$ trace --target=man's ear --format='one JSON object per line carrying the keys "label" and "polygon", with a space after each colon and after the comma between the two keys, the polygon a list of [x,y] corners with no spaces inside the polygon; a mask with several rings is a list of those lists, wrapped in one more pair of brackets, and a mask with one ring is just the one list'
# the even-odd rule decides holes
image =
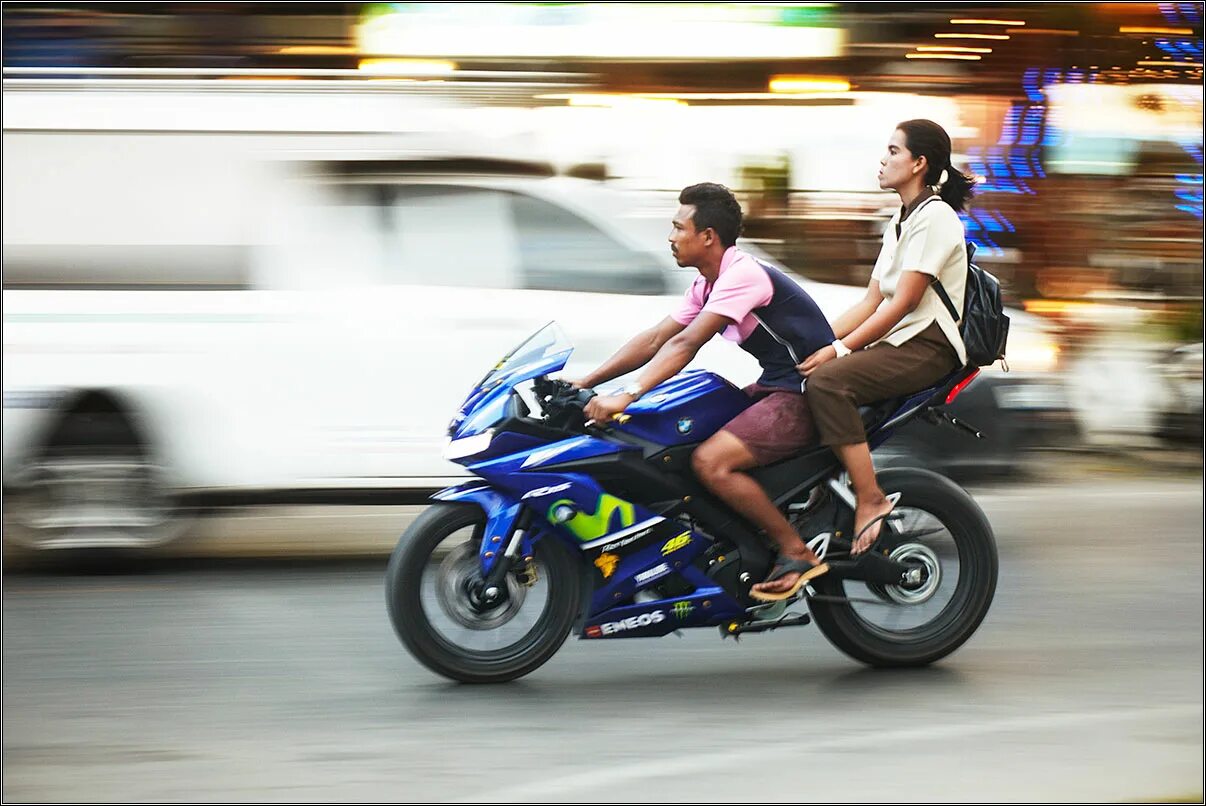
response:
{"label": "man's ear", "polygon": [[717,238],[717,234],[713,228],[709,227],[704,230],[704,243],[705,247],[710,247]]}

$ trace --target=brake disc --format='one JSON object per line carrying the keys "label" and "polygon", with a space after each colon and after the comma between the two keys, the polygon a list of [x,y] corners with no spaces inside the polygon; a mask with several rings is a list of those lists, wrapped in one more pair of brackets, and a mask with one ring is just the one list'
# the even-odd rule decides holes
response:
{"label": "brake disc", "polygon": [[481,583],[481,577],[478,553],[472,543],[464,543],[449,553],[440,564],[437,573],[436,594],[442,610],[459,625],[474,630],[491,630],[509,622],[522,608],[528,590],[514,575],[508,574],[504,582],[507,590],[505,599],[493,607],[480,610],[474,607],[470,597],[473,586]]}

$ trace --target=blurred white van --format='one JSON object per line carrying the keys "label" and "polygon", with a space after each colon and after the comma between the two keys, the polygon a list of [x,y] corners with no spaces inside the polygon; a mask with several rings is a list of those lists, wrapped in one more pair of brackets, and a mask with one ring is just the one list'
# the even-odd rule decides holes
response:
{"label": "blurred white van", "polygon": [[[560,323],[578,346],[567,375],[593,368],[636,331],[665,317],[695,274],[674,265],[666,243],[675,197],[633,197],[596,182],[559,176],[540,163],[464,157],[462,152],[353,131],[238,132],[148,128],[167,91],[90,102],[68,121],[46,116],[50,100],[28,90],[12,98],[6,81],[4,148],[4,490],[10,537],[37,548],[149,547],[179,536],[197,509],[220,503],[414,503],[465,472],[440,457],[447,422],[467,390],[508,349],[550,319]],[[747,354],[715,339],[695,361],[741,385],[754,379],[758,368]],[[829,316],[836,316],[862,295],[862,289],[803,282]],[[1046,336],[1015,318],[1012,343]]]}

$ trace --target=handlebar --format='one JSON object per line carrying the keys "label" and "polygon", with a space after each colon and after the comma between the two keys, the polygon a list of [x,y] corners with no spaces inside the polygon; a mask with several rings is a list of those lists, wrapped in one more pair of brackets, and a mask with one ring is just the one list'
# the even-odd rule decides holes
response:
{"label": "handlebar", "polygon": [[[539,376],[534,382],[533,388],[543,407],[550,424],[556,427],[564,428],[572,426],[585,427],[584,408],[597,394],[593,389],[577,389],[566,381]],[[622,424],[631,420],[631,415],[619,413],[611,418],[610,422]]]}
{"label": "handlebar", "polygon": [[563,429],[573,427],[577,429],[585,427],[584,408],[597,395],[593,390],[576,388],[566,381],[539,376],[534,380],[533,389],[544,409],[549,425]]}

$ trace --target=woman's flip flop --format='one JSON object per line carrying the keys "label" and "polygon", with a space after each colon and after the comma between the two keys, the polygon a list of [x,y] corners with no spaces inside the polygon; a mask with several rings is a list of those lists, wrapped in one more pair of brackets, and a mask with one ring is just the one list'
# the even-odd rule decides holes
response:
{"label": "woman's flip flop", "polygon": [[893,511],[901,496],[901,493],[897,492],[886,496],[894,508],[888,512],[874,518],[865,525],[859,532],[851,544],[851,556],[857,556],[868,553],[872,550],[882,534],[882,528],[870,545],[862,552],[855,554],[853,548],[867,531],[875,524],[893,519],[894,516],[899,517],[899,514]]}

